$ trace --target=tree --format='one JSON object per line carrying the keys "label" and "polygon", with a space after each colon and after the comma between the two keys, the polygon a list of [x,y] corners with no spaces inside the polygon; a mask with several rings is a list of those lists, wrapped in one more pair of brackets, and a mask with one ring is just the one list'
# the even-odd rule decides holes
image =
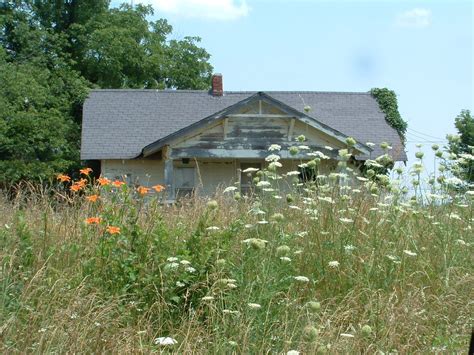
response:
{"label": "tree", "polygon": [[36,63],[12,63],[5,60],[5,51],[1,49],[0,60],[0,186],[25,180],[38,181],[46,180],[53,176],[60,171],[66,171],[78,167],[79,159],[79,126],[75,119],[75,107],[83,101],[87,94],[87,88],[86,81],[68,67],[59,67],[53,71]]}
{"label": "tree", "polygon": [[457,166],[455,166],[453,171],[458,177],[471,183],[474,183],[474,119],[469,110],[462,110],[460,114],[455,119],[455,126],[459,134],[456,136],[452,135],[448,135],[449,147],[450,152],[455,154],[459,157]]}
{"label": "tree", "polygon": [[109,0],[10,0],[0,3],[0,185],[5,186],[23,180],[45,180],[60,172],[76,169],[79,165],[80,128],[82,115],[82,105],[90,87],[107,88],[150,88],[209,89],[212,70],[207,51],[199,46],[200,37],[185,37],[181,40],[169,40],[173,30],[166,20],[149,21],[148,17],[153,14],[152,7],[139,5],[135,6],[123,5],[118,8],[109,8]]}
{"label": "tree", "polygon": [[148,88],[205,89],[209,88],[212,67],[208,62],[210,55],[202,48],[197,45],[200,41],[200,37],[186,37],[181,40],[170,40],[166,39],[172,34],[172,26],[164,19],[152,22],[148,21],[147,17],[153,14],[152,7],[139,5],[132,7],[125,4],[117,9],[112,9],[93,17],[85,24],[75,24],[70,26],[70,38],[75,44],[75,51],[73,58],[76,63],[75,68],[83,74],[86,79],[102,88]]}

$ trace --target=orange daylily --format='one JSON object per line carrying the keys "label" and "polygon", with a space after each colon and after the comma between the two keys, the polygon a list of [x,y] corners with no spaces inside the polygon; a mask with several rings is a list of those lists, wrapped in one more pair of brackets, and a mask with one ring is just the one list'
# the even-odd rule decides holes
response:
{"label": "orange daylily", "polygon": [[162,185],[158,184],[151,187],[157,192],[160,192],[164,190],[166,188]]}
{"label": "orange daylily", "polygon": [[113,183],[112,181],[112,185],[113,185],[118,188],[125,184],[125,182],[117,180],[116,179]]}
{"label": "orange daylily", "polygon": [[97,179],[97,180],[101,186],[105,186],[110,184],[110,180],[107,178],[105,177],[101,177]]}
{"label": "orange daylily", "polygon": [[83,187],[82,185],[75,183],[74,184],[70,186],[70,190],[74,192],[76,192],[80,191]]}
{"label": "orange daylily", "polygon": [[100,198],[99,195],[95,194],[94,195],[86,196],[86,200],[90,202],[95,202]]}
{"label": "orange daylily", "polygon": [[142,186],[139,186],[137,189],[137,190],[140,195],[146,195],[149,191],[150,189],[146,187]]}
{"label": "orange daylily", "polygon": [[120,227],[110,226],[107,227],[107,232],[111,234],[120,234]]}
{"label": "orange daylily", "polygon": [[99,217],[90,217],[86,219],[86,223],[90,225],[91,224],[99,224],[101,220],[101,218]]}
{"label": "orange daylily", "polygon": [[80,180],[75,183],[76,184],[80,186],[81,188],[86,186],[87,182],[87,180],[82,178]]}
{"label": "orange daylily", "polygon": [[57,176],[57,180],[60,180],[62,182],[69,182],[71,179],[68,175],[60,174]]}
{"label": "orange daylily", "polygon": [[91,168],[87,167],[88,168],[84,168],[79,170],[81,174],[88,175],[93,171]]}

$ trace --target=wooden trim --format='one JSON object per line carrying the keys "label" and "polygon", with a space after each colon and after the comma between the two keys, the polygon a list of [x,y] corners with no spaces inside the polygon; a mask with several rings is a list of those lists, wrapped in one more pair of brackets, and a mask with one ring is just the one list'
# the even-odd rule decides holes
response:
{"label": "wooden trim", "polygon": [[255,114],[230,114],[225,117],[234,118],[290,118],[294,116],[283,114],[257,114],[253,113]]}
{"label": "wooden trim", "polygon": [[[268,156],[270,152],[263,150],[235,149],[208,149],[186,148],[174,148],[171,156],[173,159],[190,158],[202,158],[225,159],[240,159],[259,158],[263,159]],[[282,150],[277,154],[283,159],[297,159],[310,160],[315,157],[305,155],[307,153],[303,151],[295,155],[291,155],[288,150]],[[333,153],[330,158],[336,160],[337,156]]]}
{"label": "wooden trim", "polygon": [[290,121],[290,123],[288,131],[288,141],[290,142],[292,141],[294,128],[295,122],[295,118],[292,118]]}
{"label": "wooden trim", "polygon": [[228,127],[228,118],[226,118],[228,117],[224,118],[223,123],[223,136],[224,140],[227,139]]}

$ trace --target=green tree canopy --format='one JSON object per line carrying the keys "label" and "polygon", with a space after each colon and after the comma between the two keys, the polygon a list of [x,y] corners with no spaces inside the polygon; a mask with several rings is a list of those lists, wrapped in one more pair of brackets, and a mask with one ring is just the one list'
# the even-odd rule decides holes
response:
{"label": "green tree canopy", "polygon": [[185,37],[181,39],[172,39],[172,28],[164,18],[154,21],[147,20],[153,13],[152,7],[139,5],[133,7],[125,4],[117,8],[110,8],[108,0],[11,0],[0,3],[0,187],[23,180],[44,180],[79,165],[80,128],[82,113],[82,105],[89,88],[146,88],[209,89],[212,70],[207,51],[199,46],[200,37]]}
{"label": "green tree canopy", "polygon": [[453,170],[459,178],[461,178],[472,183],[474,182],[474,162],[473,158],[474,152],[474,118],[469,110],[462,110],[460,114],[455,119],[455,126],[458,131],[458,136],[448,135],[449,147],[450,151],[458,156],[459,156],[457,168]]}

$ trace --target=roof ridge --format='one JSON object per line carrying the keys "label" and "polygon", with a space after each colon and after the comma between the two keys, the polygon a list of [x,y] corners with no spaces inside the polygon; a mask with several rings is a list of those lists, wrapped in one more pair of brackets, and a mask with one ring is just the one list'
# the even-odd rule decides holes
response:
{"label": "roof ridge", "polygon": [[[224,96],[227,94],[255,94],[261,92],[271,94],[323,94],[364,95],[370,95],[370,92],[343,91],[287,91],[275,90],[241,91],[237,91],[232,90],[228,91],[224,91]],[[95,93],[106,92],[146,92],[169,93],[173,94],[186,93],[199,93],[197,94],[205,93],[210,94],[210,90],[175,90],[141,89],[92,89],[91,92],[97,92]]]}

